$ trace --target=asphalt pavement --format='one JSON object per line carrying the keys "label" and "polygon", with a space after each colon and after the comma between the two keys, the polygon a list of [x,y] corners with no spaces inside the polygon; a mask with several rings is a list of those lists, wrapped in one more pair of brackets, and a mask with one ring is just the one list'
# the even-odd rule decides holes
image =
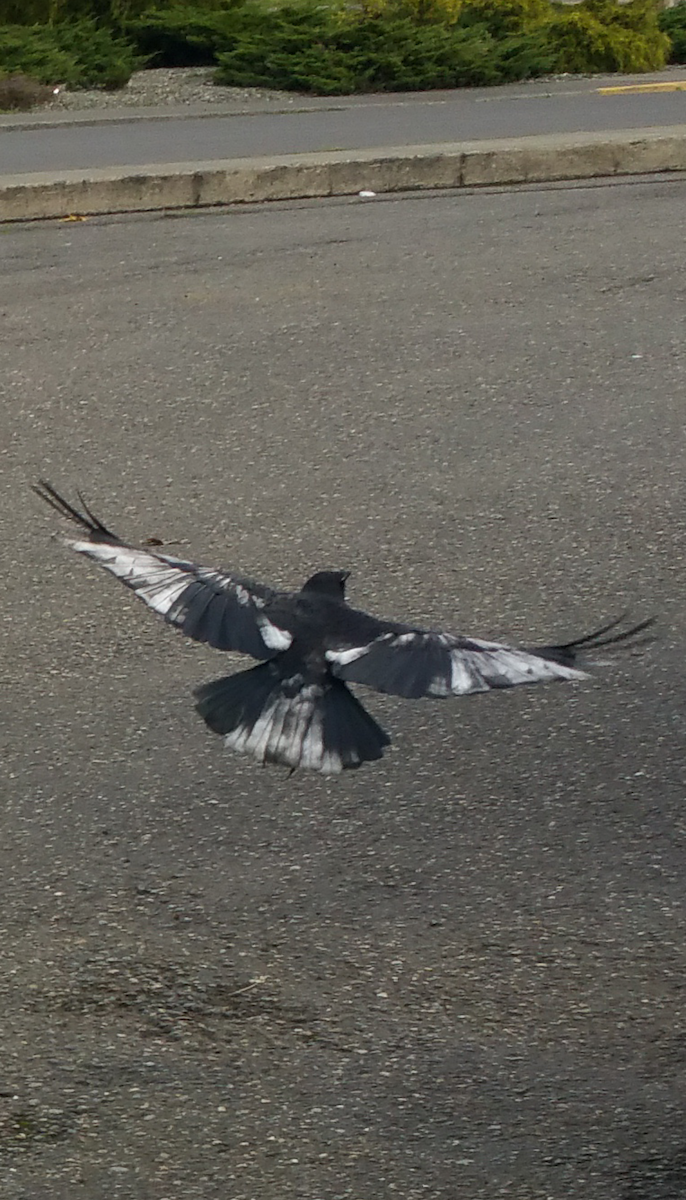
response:
{"label": "asphalt pavement", "polygon": [[[4,548],[2,738],[3,742],[0,1155],[7,1200],[287,1200],[399,1200],[673,1200],[686,1194],[684,764],[685,540],[683,270],[684,181],[638,182],[377,200],[297,203],[182,216],[4,226],[0,239],[3,297],[1,536]],[[191,689],[238,664],[176,636],[109,578],[51,539],[60,522],[27,491],[39,474],[64,490],[80,486],[97,513],[129,539],[159,538],[174,552],[290,587],[321,566],[351,568],[351,600],[382,614],[531,645],[583,632],[624,609],[660,618],[656,645],[603,670],[588,684],[415,704],[364,694],[395,742],[382,764],[335,780],[265,769],[226,753],[193,713]]]}
{"label": "asphalt pavement", "polygon": [[[220,116],[215,109],[179,112],[119,110],[104,116],[96,111],[65,117],[50,113],[22,119],[12,116],[0,121],[0,174],[170,162],[185,162],[307,152],[440,143],[542,134],[671,126],[686,123],[686,91],[601,94],[600,87],[636,84],[637,78],[612,76],[601,79],[567,79],[497,88],[452,90],[447,92],[308,100],[291,97],[282,111],[274,111],[275,102],[257,97],[248,113],[244,105]],[[675,81],[686,77],[682,68],[662,73],[656,79]]]}

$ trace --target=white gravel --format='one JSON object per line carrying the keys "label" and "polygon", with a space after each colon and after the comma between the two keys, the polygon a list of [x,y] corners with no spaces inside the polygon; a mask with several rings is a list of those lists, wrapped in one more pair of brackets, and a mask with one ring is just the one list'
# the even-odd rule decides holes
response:
{"label": "white gravel", "polygon": [[80,111],[92,109],[109,109],[126,107],[151,108],[191,105],[222,106],[243,105],[256,99],[293,103],[294,95],[267,89],[241,88],[215,85],[212,81],[216,69],[212,67],[146,69],[134,73],[128,83],[122,88],[110,90],[89,90],[61,88],[48,104],[35,111]]}

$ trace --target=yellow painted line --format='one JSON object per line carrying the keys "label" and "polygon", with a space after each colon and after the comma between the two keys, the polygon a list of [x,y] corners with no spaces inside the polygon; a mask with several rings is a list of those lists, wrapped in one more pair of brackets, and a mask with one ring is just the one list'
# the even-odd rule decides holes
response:
{"label": "yellow painted line", "polygon": [[679,91],[686,90],[686,80],[675,81],[617,86],[601,87],[596,90],[598,94],[605,95],[610,95],[626,93],[639,93]]}

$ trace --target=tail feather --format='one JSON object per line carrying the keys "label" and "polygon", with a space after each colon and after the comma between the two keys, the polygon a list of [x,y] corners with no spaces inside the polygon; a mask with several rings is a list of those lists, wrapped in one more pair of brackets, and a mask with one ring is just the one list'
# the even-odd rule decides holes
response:
{"label": "tail feather", "polygon": [[300,675],[284,679],[273,660],[248,670],[212,682],[196,690],[197,709],[211,730],[223,736],[227,747],[237,752],[250,755],[261,762],[316,770],[326,774],[334,774],[380,758],[390,739],[343,683],[330,677],[310,682]]}

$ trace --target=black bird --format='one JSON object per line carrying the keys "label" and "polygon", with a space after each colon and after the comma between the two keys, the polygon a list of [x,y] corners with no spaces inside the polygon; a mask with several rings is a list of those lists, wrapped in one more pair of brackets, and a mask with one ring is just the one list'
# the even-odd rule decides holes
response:
{"label": "black bird", "polygon": [[223,736],[227,747],[263,762],[332,774],[380,758],[391,740],[345,685],[348,681],[409,699],[463,695],[530,683],[587,678],[577,661],[601,648],[635,639],[653,620],[617,632],[623,617],[588,635],[560,645],[527,650],[378,619],[345,603],[346,571],[316,572],[298,592],[281,592],[235,574],[204,567],[153,550],[125,544],[94,516],[79,493],[83,513],[64,500],[51,485],[43,481],[32,489],[51,506],[85,531],[88,537],[64,539],[67,545],[109,570],[164,619],[191,638],[223,651],[237,651],[263,661],[257,666],[197,688],[197,709],[211,730]]}

